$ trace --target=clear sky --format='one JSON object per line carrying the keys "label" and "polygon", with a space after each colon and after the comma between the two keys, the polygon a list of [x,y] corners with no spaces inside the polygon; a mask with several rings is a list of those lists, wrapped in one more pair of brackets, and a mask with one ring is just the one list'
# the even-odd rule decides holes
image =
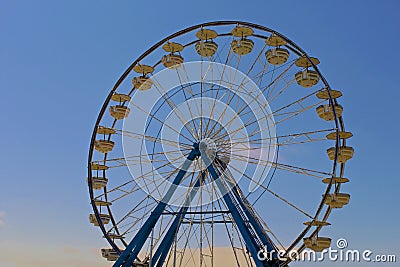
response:
{"label": "clear sky", "polygon": [[[0,157],[0,266],[54,266],[110,266],[99,256],[99,248],[107,246],[99,231],[87,222],[91,210],[86,184],[86,162],[90,137],[97,114],[111,87],[128,65],[151,45],[167,35],[191,25],[212,20],[241,20],[257,23],[277,30],[292,39],[311,55],[321,59],[320,69],[333,87],[343,91],[344,96],[340,101],[344,107],[346,126],[356,135],[350,140],[356,151],[355,157],[348,163],[346,174],[351,180],[345,189],[352,194],[351,204],[339,212],[334,213],[330,220],[334,225],[327,233],[334,239],[345,237],[353,249],[370,249],[377,253],[397,254],[398,262],[400,255],[400,232],[398,227],[400,216],[398,204],[400,145],[399,106],[400,22],[398,1],[343,0],[329,1],[295,1],[291,0],[271,1],[207,1],[136,1],[130,0],[108,1],[90,1],[0,0],[0,86],[1,90],[0,121],[0,146],[2,150]],[[332,266],[331,262],[317,265]]]}

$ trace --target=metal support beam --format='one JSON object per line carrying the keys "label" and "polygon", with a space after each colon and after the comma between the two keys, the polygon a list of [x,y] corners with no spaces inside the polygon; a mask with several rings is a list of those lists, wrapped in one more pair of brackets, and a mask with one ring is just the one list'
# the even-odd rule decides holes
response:
{"label": "metal support beam", "polygon": [[[258,253],[261,248],[257,246],[257,245],[249,230],[240,213],[229,194],[224,194],[223,197],[224,201],[228,207],[232,214],[234,220],[238,228],[255,263],[257,267],[269,266],[267,262],[267,265],[263,262],[258,259]],[[207,144],[204,142],[200,142],[199,146],[201,157],[205,164],[206,164],[207,168],[213,179],[216,183],[220,191],[223,192],[226,190],[210,159],[207,154]]]}
{"label": "metal support beam", "polygon": [[195,184],[187,196],[184,203],[179,212],[176,216],[173,222],[165,235],[156,252],[152,258],[153,260],[153,267],[157,263],[156,267],[162,267],[173,243],[175,237],[181,224],[182,220],[185,216],[190,204],[196,195],[201,185],[204,181],[205,177],[205,172],[202,172],[200,178],[198,178]]}
{"label": "metal support beam", "polygon": [[174,193],[177,187],[180,183],[184,177],[187,171],[194,159],[200,155],[198,144],[194,144],[194,147],[183,164],[182,168],[179,171],[172,184],[163,198],[158,204],[154,210],[138,232],[137,232],[135,236],[131,241],[115,263],[114,263],[113,267],[118,267],[122,266],[127,267],[131,267],[134,261],[137,257],[145,242],[151,232]]}
{"label": "metal support beam", "polygon": [[268,252],[276,251],[271,256],[275,260],[267,259],[271,261],[271,266],[277,266],[278,258],[278,249],[269,237],[260,222],[259,219],[255,213],[253,207],[247,200],[243,193],[234,180],[232,175],[228,169],[226,169],[226,164],[219,159],[217,157],[216,160],[222,167],[227,174],[226,178],[230,180],[228,181],[232,186],[232,191],[234,195],[248,219],[250,223],[260,239]]}

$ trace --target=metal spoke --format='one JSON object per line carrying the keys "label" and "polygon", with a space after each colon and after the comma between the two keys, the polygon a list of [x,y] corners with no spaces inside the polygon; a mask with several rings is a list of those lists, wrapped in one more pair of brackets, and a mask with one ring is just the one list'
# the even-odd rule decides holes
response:
{"label": "metal spoke", "polygon": [[236,172],[242,175],[246,178],[255,183],[262,188],[270,193],[274,196],[288,205],[294,208],[301,213],[310,218],[313,219],[314,217],[300,208],[290,202],[262,184],[256,181],[247,175],[248,174],[243,173],[235,167],[231,166],[232,169]]}

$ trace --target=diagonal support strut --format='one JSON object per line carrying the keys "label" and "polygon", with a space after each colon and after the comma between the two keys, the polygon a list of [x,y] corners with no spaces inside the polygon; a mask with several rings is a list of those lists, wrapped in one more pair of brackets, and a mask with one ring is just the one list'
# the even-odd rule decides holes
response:
{"label": "diagonal support strut", "polygon": [[[152,258],[152,262],[151,266],[163,267],[162,266],[173,243],[175,237],[183,219],[188,209],[190,204],[196,195],[199,189],[200,185],[204,182],[205,176],[205,172],[202,172],[200,177],[197,180],[195,184],[192,188],[190,192],[187,196],[184,203],[179,212],[176,216],[173,222],[167,232],[165,236],[154,255]],[[157,265],[154,264],[157,262]]]}
{"label": "diagonal support strut", "polygon": [[[249,209],[248,211],[239,198],[235,199],[240,203],[235,203],[233,196],[226,188],[221,178],[215,169],[213,163],[210,159],[207,154],[207,145],[205,142],[201,142],[199,146],[201,157],[206,165],[209,172],[216,183],[223,196],[224,201],[228,207],[238,228],[255,263],[257,267],[273,267],[278,266],[276,260],[270,261],[267,260],[261,261],[258,256],[260,251],[263,249],[262,246],[263,242],[256,240],[256,238],[265,241],[265,236],[261,237],[257,235],[262,232],[260,229],[256,229],[257,236],[255,236],[255,233],[251,231],[249,226],[245,223],[243,211],[245,212],[246,216],[250,215]],[[248,219],[251,221],[255,218],[251,215]],[[252,225],[254,228],[253,223],[257,226],[255,221],[253,221]],[[268,243],[269,246],[274,247],[274,246]],[[239,208],[243,208],[243,210]]]}
{"label": "diagonal support strut", "polygon": [[135,236],[131,241],[115,263],[114,263],[113,267],[118,267],[122,266],[127,267],[131,267],[134,261],[137,257],[145,242],[161,215],[176,190],[177,186],[178,186],[184,177],[188,169],[192,163],[194,159],[200,155],[198,144],[195,143],[193,148],[185,161],[167,192],[138,232],[137,232]]}

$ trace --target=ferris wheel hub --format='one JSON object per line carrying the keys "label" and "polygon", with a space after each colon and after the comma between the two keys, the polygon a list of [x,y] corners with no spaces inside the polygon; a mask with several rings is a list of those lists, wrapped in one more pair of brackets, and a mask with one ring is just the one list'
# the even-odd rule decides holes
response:
{"label": "ferris wheel hub", "polygon": [[215,159],[217,151],[217,147],[215,142],[210,138],[205,138],[199,142],[199,147],[200,151],[204,151],[210,159],[212,161]]}

